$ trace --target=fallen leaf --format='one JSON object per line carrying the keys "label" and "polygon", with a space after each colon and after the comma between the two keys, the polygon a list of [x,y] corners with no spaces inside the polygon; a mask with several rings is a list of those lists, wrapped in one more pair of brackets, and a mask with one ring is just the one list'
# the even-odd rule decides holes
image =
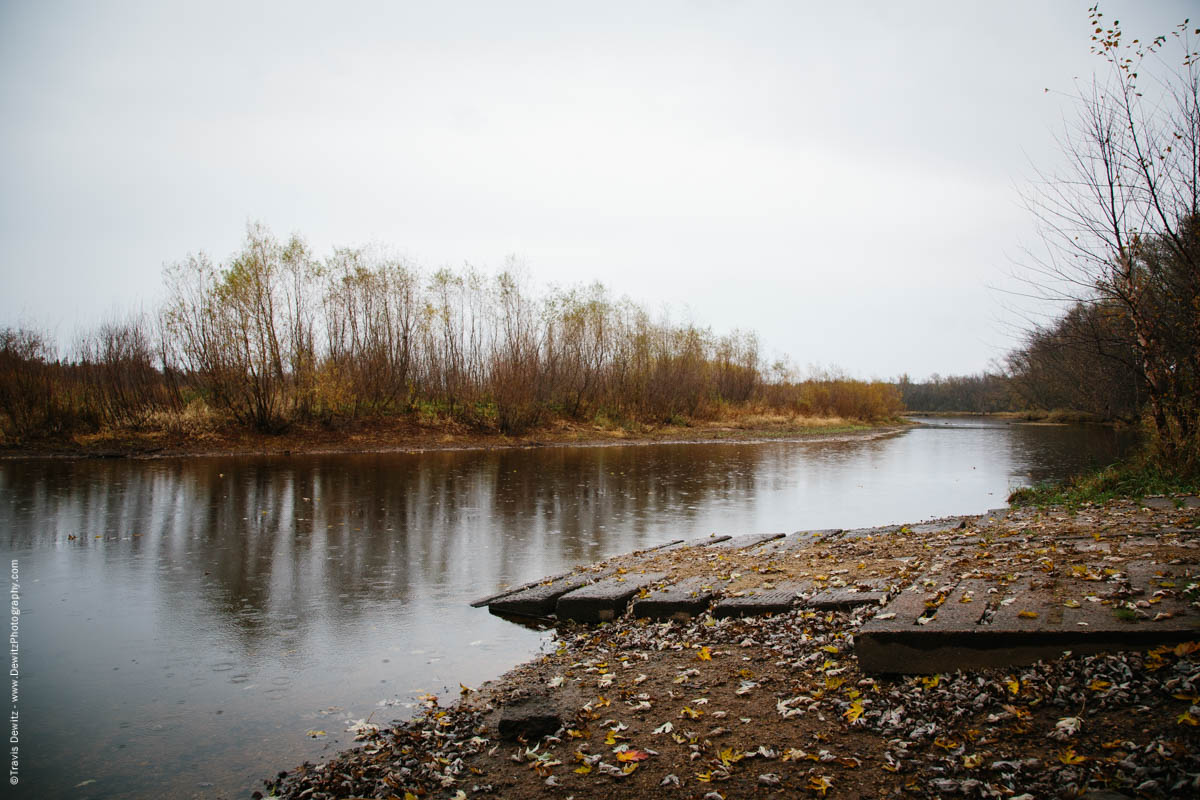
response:
{"label": "fallen leaf", "polygon": [[1058,760],[1065,765],[1075,765],[1085,762],[1088,758],[1076,754],[1073,748],[1068,747],[1058,754]]}
{"label": "fallen leaf", "polygon": [[823,797],[833,785],[832,781],[826,776],[814,776],[809,778],[808,787],[811,791],[819,792]]}

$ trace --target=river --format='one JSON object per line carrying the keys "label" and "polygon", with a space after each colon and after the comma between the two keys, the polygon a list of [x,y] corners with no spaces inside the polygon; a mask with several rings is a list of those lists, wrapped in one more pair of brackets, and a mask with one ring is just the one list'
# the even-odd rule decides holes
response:
{"label": "river", "polygon": [[1114,460],[1131,438],[1102,428],[1035,425],[976,419],[926,419],[925,425],[878,438],[824,441],[589,447],[316,456],[0,462],[0,524],[20,581],[19,674],[20,797],[247,797],[263,777],[351,745],[350,720],[386,722],[409,715],[417,696],[431,692],[446,700],[530,657],[547,644],[547,636],[468,607],[469,601],[501,587],[675,538],[910,522],[1002,506],[1010,489]]}

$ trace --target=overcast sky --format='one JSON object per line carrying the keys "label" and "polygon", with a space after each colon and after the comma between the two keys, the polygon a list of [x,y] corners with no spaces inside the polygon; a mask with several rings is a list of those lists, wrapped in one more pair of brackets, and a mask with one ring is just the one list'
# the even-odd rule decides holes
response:
{"label": "overcast sky", "polygon": [[[0,2],[0,326],[24,323],[50,330],[64,341],[105,315],[158,305],[162,265],[201,250],[222,260],[239,248],[248,221],[262,221],[280,237],[298,231],[320,256],[335,246],[380,243],[430,269],[467,263],[492,272],[514,254],[538,284],[604,282],[614,293],[724,331],[757,330],[769,354],[788,354],[797,365],[836,365],[858,377],[968,373],[982,370],[1014,344],[1007,276],[1034,234],[1018,191],[1059,158],[1053,138],[1069,108],[1064,93],[1102,63],[1088,52],[1087,1],[1002,3],[621,2],[135,3]],[[1101,8],[1133,37],[1165,33],[1189,14],[1189,2],[1106,3]]]}

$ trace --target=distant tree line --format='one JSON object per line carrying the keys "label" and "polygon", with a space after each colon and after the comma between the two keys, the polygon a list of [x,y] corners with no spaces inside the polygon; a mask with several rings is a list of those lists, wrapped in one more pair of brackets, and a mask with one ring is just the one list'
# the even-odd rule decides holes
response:
{"label": "distant tree line", "polygon": [[250,226],[243,248],[223,265],[199,254],[164,269],[167,298],[160,312],[107,323],[79,337],[62,359],[45,335],[29,329],[0,330],[0,426],[9,439],[110,429],[167,427],[191,415],[209,415],[223,424],[272,433],[299,423],[335,426],[358,420],[408,416],[418,420],[452,420],[475,429],[516,435],[558,420],[667,423],[759,410],[869,420],[892,418],[904,410],[894,385],[828,376],[801,382],[777,371],[766,375],[756,335],[739,331],[720,336],[699,325],[658,320],[629,299],[614,299],[602,285],[535,292],[510,269],[492,277],[468,268],[427,273],[403,261],[345,248],[317,260],[298,236],[281,242],[262,226]]}
{"label": "distant tree line", "polygon": [[897,385],[906,408],[915,412],[946,412],[991,413],[1013,410],[1015,406],[1011,385],[1006,375],[983,373],[972,375],[942,377],[935,373],[927,381],[913,382],[906,376],[900,376]]}

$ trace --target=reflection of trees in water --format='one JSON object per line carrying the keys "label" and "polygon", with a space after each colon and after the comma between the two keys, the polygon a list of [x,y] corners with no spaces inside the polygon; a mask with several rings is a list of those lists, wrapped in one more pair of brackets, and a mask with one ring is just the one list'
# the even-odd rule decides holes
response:
{"label": "reflection of trees in water", "polygon": [[[174,617],[234,630],[247,648],[271,643],[288,649],[312,624],[351,624],[382,604],[409,604],[426,595],[460,599],[481,595],[498,586],[655,543],[667,536],[685,538],[707,535],[696,522],[714,507],[746,505],[761,491],[776,491],[789,481],[817,484],[830,479],[830,468],[890,469],[888,439],[800,446],[786,444],[577,448],[317,457],[208,459],[149,462],[61,462],[0,465],[0,527],[7,531],[11,551],[46,547],[51,540],[67,554],[101,547],[106,570],[120,579],[154,581]],[[1035,479],[1056,473],[1062,462],[1107,461],[1118,437],[1113,431],[1011,426],[1006,437],[1014,463],[1027,464]],[[93,540],[96,535],[132,535],[141,537],[117,542]],[[664,520],[678,526],[664,532]]]}
{"label": "reflection of trees in water", "polygon": [[[68,551],[101,548],[111,574],[159,581],[164,600],[188,618],[204,618],[189,606],[197,597],[232,629],[255,639],[281,629],[279,620],[291,617],[288,631],[324,616],[343,623],[376,602],[408,602],[414,593],[482,593],[530,568],[556,569],[647,544],[664,513],[681,522],[680,536],[701,535],[686,524],[699,507],[716,500],[736,500],[752,493],[758,472],[783,456],[772,448],[731,446],[719,448],[588,448],[273,459],[208,459],[150,462],[71,462],[0,466],[0,488],[12,500],[0,508],[0,519],[14,551],[52,540]],[[95,535],[122,537],[120,542],[94,540]]]}
{"label": "reflection of trees in water", "polygon": [[1137,443],[1137,434],[1130,430],[1120,430],[1099,426],[1090,427],[1012,424],[1004,438],[1008,445],[1014,464],[1023,465],[1034,483],[1058,480],[1065,474],[1072,474],[1109,465],[1127,453]]}

